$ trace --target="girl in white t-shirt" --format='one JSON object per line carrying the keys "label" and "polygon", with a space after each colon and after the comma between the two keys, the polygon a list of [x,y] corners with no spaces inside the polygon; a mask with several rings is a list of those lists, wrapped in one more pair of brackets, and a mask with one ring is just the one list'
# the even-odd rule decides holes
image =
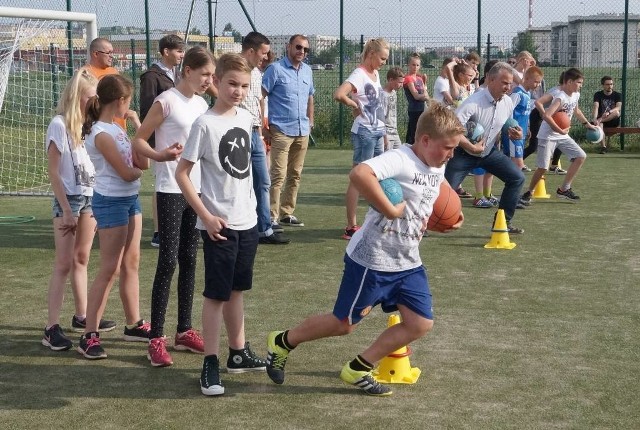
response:
{"label": "girl in white t-shirt", "polygon": [[138,270],[140,254],[140,242],[142,227],[142,217],[138,195],[142,170],[137,166],[148,167],[148,159],[133,153],[126,131],[113,121],[117,118],[129,119],[137,129],[140,125],[137,113],[128,109],[134,89],[131,81],[119,75],[107,75],[100,80],[97,89],[97,96],[90,99],[87,104],[83,133],[86,138],[87,151],[96,169],[96,182],[94,187],[93,210],[97,224],[100,241],[100,267],[88,295],[86,327],[77,351],[89,359],[99,359],[108,357],[100,344],[97,322],[102,316],[111,287],[119,273],[119,290],[127,322],[124,332],[124,340],[148,342],[149,325],[139,317],[139,287]]}
{"label": "girl in white t-shirt", "polygon": [[[207,103],[201,96],[211,84],[215,68],[215,60],[210,51],[200,46],[189,49],[182,63],[182,77],[177,86],[162,93],[156,98],[133,141],[134,150],[156,161],[156,189],[160,246],[152,292],[150,341],[147,355],[153,366],[169,366],[174,362],[167,350],[163,330],[173,272],[179,263],[178,290],[178,320],[177,331],[174,341],[174,349],[203,353],[203,341],[200,333],[191,327],[191,314],[195,281],[198,244],[200,234],[196,227],[197,215],[185,199],[175,179],[175,172],[179,158],[194,121],[208,109]],[[200,192],[200,166],[197,162],[189,175],[198,195]],[[155,149],[150,146],[147,140],[155,131]]]}
{"label": "girl in white t-shirt", "polygon": [[[84,118],[83,112],[89,98],[96,95],[97,79],[87,72],[76,72],[63,91],[55,116],[48,126],[45,143],[48,159],[48,172],[54,196],[53,203],[53,221],[55,248],[56,252],[53,272],[49,281],[48,300],[48,320],[41,343],[55,351],[67,350],[72,347],[72,342],[65,335],[60,326],[60,314],[63,302],[65,286],[71,272],[71,283],[75,304],[75,314],[72,319],[72,328],[81,330],[85,323],[87,300],[87,268],[95,230],[95,221],[92,214],[93,185],[95,180],[95,171],[81,138],[82,123]],[[112,321],[100,321],[100,330],[107,331],[113,329],[116,324]]]}
{"label": "girl in white t-shirt", "polygon": [[[363,50],[361,63],[357,69],[353,71],[346,81],[334,91],[334,99],[353,109],[354,121],[351,130],[351,138],[354,149],[353,166],[382,153],[382,148],[379,148],[382,138],[385,133],[384,114],[381,102],[381,96],[383,89],[380,83],[379,70],[385,64],[389,54],[389,44],[383,39],[372,39],[366,43]],[[346,196],[347,225],[342,238],[349,240],[360,227],[357,224],[357,206],[359,194],[355,187],[350,184],[347,189]]]}

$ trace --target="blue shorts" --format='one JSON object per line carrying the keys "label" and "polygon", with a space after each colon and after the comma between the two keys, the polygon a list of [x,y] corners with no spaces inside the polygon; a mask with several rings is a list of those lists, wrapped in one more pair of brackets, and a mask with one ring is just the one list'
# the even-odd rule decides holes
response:
{"label": "blue shorts", "polygon": [[353,159],[353,164],[355,165],[374,157],[374,155],[378,155],[383,152],[383,141],[381,144],[381,140],[384,134],[384,130],[373,131],[365,127],[360,126],[357,133],[351,133],[351,139],[354,150]]}
{"label": "blue shorts", "polygon": [[477,167],[473,169],[472,168],[471,173],[474,175],[484,175],[486,172],[486,170],[480,167]]}
{"label": "blue shorts", "polygon": [[379,304],[385,313],[396,311],[398,304],[405,306],[422,317],[433,320],[432,297],[429,288],[426,270],[423,266],[399,272],[387,272],[372,270],[358,264],[345,254],[344,260],[345,266],[341,284],[332,314],[340,320],[348,320],[349,324],[356,324],[370,312],[372,308]]}
{"label": "blue shorts", "polygon": [[205,267],[205,284],[203,296],[212,300],[229,301],[232,291],[246,291],[252,289],[253,269],[259,239],[257,225],[248,230],[235,230],[223,227],[220,234],[228,240],[213,241],[206,230],[201,230],[201,235],[203,239],[204,263]]}
{"label": "blue shorts", "polygon": [[116,197],[104,196],[94,191],[93,201],[92,203],[94,216],[96,220],[98,229],[110,228],[128,225],[130,217],[141,214],[141,208],[139,199],[137,194],[132,196],[120,197]]}
{"label": "blue shorts", "polygon": [[[92,196],[76,195],[66,195],[67,199],[72,211],[72,215],[75,217],[79,217],[81,213],[92,213]],[[54,197],[52,204],[52,214],[53,218],[62,217],[63,215],[63,211],[58,200]]]}

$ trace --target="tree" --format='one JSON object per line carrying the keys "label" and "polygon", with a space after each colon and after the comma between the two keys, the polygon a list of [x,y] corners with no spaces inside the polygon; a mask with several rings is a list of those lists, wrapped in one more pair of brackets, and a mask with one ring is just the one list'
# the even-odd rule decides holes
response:
{"label": "tree", "polygon": [[233,26],[231,23],[227,23],[223,28],[223,32],[225,35],[230,33],[233,38],[234,38],[234,42],[242,42],[243,37],[241,33],[233,28]]}
{"label": "tree", "polygon": [[433,61],[438,59],[438,56],[435,50],[430,50],[420,54],[421,60],[423,66],[429,65],[433,65],[432,63]]}
{"label": "tree", "polygon": [[189,34],[194,35],[200,35],[203,33],[197,27],[193,27],[189,32]]}
{"label": "tree", "polygon": [[537,50],[538,46],[536,45],[532,34],[528,31],[518,33],[517,37],[514,51],[517,53],[523,51],[527,51],[531,53],[534,58],[537,58]]}

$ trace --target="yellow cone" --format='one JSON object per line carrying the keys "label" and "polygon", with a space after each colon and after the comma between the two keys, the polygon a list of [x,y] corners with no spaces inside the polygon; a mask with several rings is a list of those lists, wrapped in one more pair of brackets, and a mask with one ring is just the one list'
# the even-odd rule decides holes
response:
{"label": "yellow cone", "polygon": [[538,199],[549,199],[550,197],[546,190],[545,178],[546,177],[542,176],[536,185],[533,192],[532,197]]}
{"label": "yellow cone", "polygon": [[[412,384],[416,383],[421,373],[420,369],[411,367],[409,359],[411,352],[407,346],[404,346],[385,357],[381,360],[377,368],[373,372],[373,376],[378,382],[385,383],[399,383]],[[397,315],[390,315],[388,321],[388,328],[400,323],[400,317]]]}
{"label": "yellow cone", "polygon": [[496,217],[492,231],[492,235],[490,240],[484,247],[488,249],[511,249],[515,248],[516,244],[510,241],[506,219],[503,209],[499,209],[496,215]]}

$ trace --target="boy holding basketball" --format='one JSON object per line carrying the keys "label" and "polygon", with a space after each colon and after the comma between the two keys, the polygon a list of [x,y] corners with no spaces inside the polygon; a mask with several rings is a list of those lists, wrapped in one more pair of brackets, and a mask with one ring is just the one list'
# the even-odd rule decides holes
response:
{"label": "boy holding basketball", "polygon": [[501,139],[503,152],[510,157],[517,167],[524,171],[530,171],[524,164],[523,158],[524,152],[524,146],[527,135],[530,114],[533,107],[533,101],[531,96],[531,92],[537,89],[541,84],[543,77],[543,71],[536,66],[532,66],[525,71],[523,77],[522,84],[516,86],[510,95],[510,97],[514,103],[514,108],[512,117],[517,121],[522,131],[522,137],[519,139],[510,139],[507,133],[502,133]]}
{"label": "boy holding basketball", "polygon": [[[426,270],[420,260],[419,245],[444,177],[444,165],[452,156],[465,130],[450,110],[439,104],[434,104],[419,118],[414,146],[405,145],[368,160],[354,167],[350,175],[351,182],[374,209],[369,209],[362,227],[353,236],[346,249],[344,273],[333,312],[309,317],[291,330],[271,332],[268,337],[267,373],[273,382],[281,385],[284,381],[284,369],[289,353],[301,343],[327,337],[346,335],[353,331],[357,323],[379,304],[385,312],[400,311],[402,322],[386,329],[365,351],[343,366],[340,377],[345,383],[353,385],[372,396],[388,396],[392,393],[390,388],[379,383],[372,378],[372,370],[376,362],[401,347],[425,335],[433,326],[432,306]],[[386,197],[378,182],[392,176],[401,185],[405,201],[394,206]],[[451,229],[457,229],[463,224],[463,215]]]}
{"label": "boy holding basketball", "polygon": [[572,161],[568,169],[562,185],[557,189],[556,194],[557,198],[565,199],[571,202],[578,202],[581,198],[572,191],[571,183],[586,159],[586,154],[574,140],[568,134],[571,127],[561,128],[552,117],[558,112],[564,112],[570,120],[574,114],[586,128],[592,129],[596,128],[588,120],[579,108],[578,103],[580,96],[580,92],[584,79],[582,72],[575,68],[570,68],[563,73],[563,82],[558,92],[554,94],[554,98],[550,106],[544,111],[543,122],[538,133],[537,168],[534,173],[528,190],[522,195],[521,200],[524,204],[530,203],[533,191],[539,181],[549,168],[550,159],[556,147]]}

